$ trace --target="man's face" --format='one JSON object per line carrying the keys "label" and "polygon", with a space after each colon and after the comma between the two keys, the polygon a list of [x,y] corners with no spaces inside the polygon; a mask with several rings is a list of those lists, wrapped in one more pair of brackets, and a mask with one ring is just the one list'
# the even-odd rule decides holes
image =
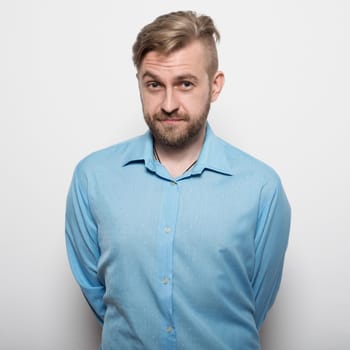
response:
{"label": "man's face", "polygon": [[166,56],[154,51],[147,53],[142,62],[138,71],[138,80],[144,116],[145,120],[151,131],[156,143],[173,147],[183,147],[204,136],[207,117],[210,108],[210,104],[215,98],[212,93],[212,83],[208,78],[206,52],[200,42],[196,41]]}

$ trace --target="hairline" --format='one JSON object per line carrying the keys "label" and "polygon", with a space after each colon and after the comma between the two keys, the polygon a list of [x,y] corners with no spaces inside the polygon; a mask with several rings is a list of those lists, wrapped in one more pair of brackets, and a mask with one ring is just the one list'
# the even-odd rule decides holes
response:
{"label": "hairline", "polygon": [[[209,78],[212,78],[218,69],[216,61],[215,68],[213,70],[213,60],[212,55],[210,51],[212,50],[211,45],[208,45],[209,40],[204,37],[195,37],[183,42],[179,45],[168,50],[166,49],[158,48],[146,50],[140,58],[138,65],[136,67],[138,73],[142,64],[147,54],[154,52],[166,57],[170,56],[172,54],[185,48],[193,43],[198,42],[201,46],[203,50],[205,57],[206,65],[206,69],[205,69],[207,73]],[[214,45],[216,44],[214,41]]]}

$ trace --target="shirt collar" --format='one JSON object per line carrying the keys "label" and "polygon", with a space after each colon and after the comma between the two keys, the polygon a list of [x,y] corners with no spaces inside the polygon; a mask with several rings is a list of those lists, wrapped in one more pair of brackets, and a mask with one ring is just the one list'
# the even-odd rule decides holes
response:
{"label": "shirt collar", "polygon": [[198,174],[202,173],[205,169],[220,173],[227,175],[233,175],[232,167],[229,162],[226,155],[226,143],[215,135],[211,128],[209,124],[207,124],[205,140],[200,154],[197,162],[193,170],[192,174]]}
{"label": "shirt collar", "polygon": [[153,139],[149,130],[146,133],[130,140],[126,142],[127,147],[124,150],[122,157],[122,165],[125,166],[135,162],[144,162],[147,168],[153,171],[155,170],[155,162],[153,150]]}
{"label": "shirt collar", "polygon": [[[220,173],[227,175],[233,175],[233,169],[227,158],[225,150],[226,146],[226,143],[214,134],[209,124],[207,123],[205,140],[197,162],[192,169],[192,175],[200,175],[205,169]],[[149,130],[146,133],[133,139],[132,142],[128,142],[128,147],[125,148],[122,157],[122,162],[123,166],[136,162],[143,162],[148,169],[156,172],[157,162],[154,158],[153,147],[153,139]]]}

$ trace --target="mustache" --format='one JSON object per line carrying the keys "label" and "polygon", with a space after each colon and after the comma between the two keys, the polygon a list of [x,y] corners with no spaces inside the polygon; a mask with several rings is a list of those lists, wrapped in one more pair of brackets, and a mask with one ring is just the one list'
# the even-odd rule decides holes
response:
{"label": "mustache", "polygon": [[162,112],[158,112],[153,115],[153,119],[160,121],[171,120],[180,120],[189,121],[190,119],[190,117],[186,114],[181,114],[176,112],[170,113]]}

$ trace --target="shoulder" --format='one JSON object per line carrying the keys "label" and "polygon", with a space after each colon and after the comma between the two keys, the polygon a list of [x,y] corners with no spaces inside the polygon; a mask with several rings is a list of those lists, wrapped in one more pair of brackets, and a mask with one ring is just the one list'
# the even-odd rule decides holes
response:
{"label": "shoulder", "polygon": [[233,181],[237,180],[242,187],[248,190],[249,193],[257,193],[261,207],[262,208],[268,208],[273,201],[279,206],[279,210],[283,211],[283,217],[286,218],[290,217],[290,211],[291,211],[288,199],[286,195],[282,181],[276,170],[268,164],[246,152],[230,144],[225,141],[221,140],[227,158],[233,169]]}
{"label": "shoulder", "polygon": [[248,178],[263,185],[267,183],[278,186],[279,186],[280,182],[280,178],[277,172],[272,166],[241,149],[235,146],[220,138],[217,138],[217,140],[220,144],[228,163],[229,163],[232,170],[233,175]]}
{"label": "shoulder", "polygon": [[119,168],[123,166],[125,161],[125,155],[129,153],[136,148],[140,147],[144,138],[144,135],[141,135],[112,145],[93,152],[89,154],[83,158],[79,161],[76,167],[76,172],[83,174],[94,173],[103,171],[111,168]]}

